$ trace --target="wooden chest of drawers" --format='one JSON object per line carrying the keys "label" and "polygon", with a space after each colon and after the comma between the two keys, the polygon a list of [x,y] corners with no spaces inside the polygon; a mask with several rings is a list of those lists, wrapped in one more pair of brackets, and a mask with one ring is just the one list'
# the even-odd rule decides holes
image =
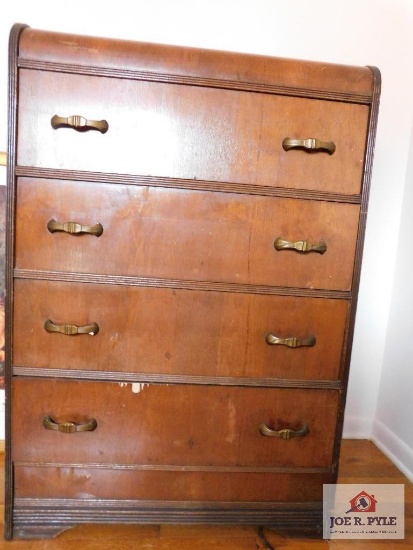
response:
{"label": "wooden chest of drawers", "polygon": [[355,316],[380,87],[379,70],[50,33],[16,25],[10,34],[7,306],[6,538],[46,537],[81,522],[237,522],[272,525],[280,529],[320,530],[322,519],[322,485],[336,480],[345,398]]}

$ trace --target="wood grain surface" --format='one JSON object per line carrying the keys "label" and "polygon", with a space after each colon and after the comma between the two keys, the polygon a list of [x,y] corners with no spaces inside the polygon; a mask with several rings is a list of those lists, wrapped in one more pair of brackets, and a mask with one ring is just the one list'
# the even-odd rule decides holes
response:
{"label": "wood grain surface", "polygon": [[[259,536],[257,526],[237,525],[191,525],[187,526],[159,524],[155,525],[80,525],[61,534],[54,540],[0,541],[0,548],[5,549],[14,548],[22,550],[96,550],[185,550],[244,550],[269,549]],[[395,549],[406,550],[413,548],[413,486],[387,458],[369,440],[343,440],[342,445],[339,482],[348,483],[401,483],[405,484],[406,514],[405,539],[390,541],[357,540],[331,541],[310,539],[305,537],[295,538],[265,527],[262,533],[274,549],[297,550],[385,550]],[[0,462],[5,457],[0,453]],[[0,474],[0,488],[3,481]]]}
{"label": "wood grain surface", "polygon": [[[346,300],[320,299],[221,292],[169,289],[27,280],[18,280],[15,284],[14,351],[13,366],[24,367],[168,374],[219,377],[277,378],[294,380],[337,380],[340,372],[341,356],[345,340],[349,305]],[[46,332],[43,325],[48,318],[60,326],[68,323],[81,326],[96,322],[99,326],[99,332],[93,336],[86,334],[72,336]],[[316,336],[315,346],[293,348],[283,345],[267,345],[265,338],[268,332],[280,338]]]}
{"label": "wood grain surface", "polygon": [[[318,201],[300,200],[150,187],[21,178],[18,186],[16,229],[16,268],[28,269],[208,281],[218,281],[242,284],[299,287],[309,289],[351,290],[360,205]],[[47,223],[53,219],[61,223],[74,222],[86,225],[103,224],[103,233],[100,237],[84,234],[71,235],[63,232],[49,233]],[[287,241],[305,241],[315,244],[324,241],[328,247],[324,255],[316,252],[302,253],[295,250],[275,250],[274,241],[279,237]]]}
{"label": "wood grain surface", "polygon": [[[18,165],[162,176],[179,178],[252,183],[269,186],[301,188],[357,195],[361,191],[364,152],[369,110],[369,106],[202,87],[56,73],[44,71],[21,70],[18,124],[25,137],[18,145]],[[54,130],[50,121],[55,114],[66,118],[75,114],[91,120],[107,120],[110,129],[103,135],[96,131],[84,133],[65,128]],[[286,137],[302,139],[312,138],[335,143],[336,150],[332,156],[324,152],[310,153],[301,150],[283,151],[282,142]]]}

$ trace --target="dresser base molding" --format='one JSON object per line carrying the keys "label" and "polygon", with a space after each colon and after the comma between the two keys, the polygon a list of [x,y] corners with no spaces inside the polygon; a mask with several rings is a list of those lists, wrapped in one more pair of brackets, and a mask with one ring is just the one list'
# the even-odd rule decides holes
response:
{"label": "dresser base molding", "polygon": [[13,517],[13,538],[28,539],[39,539],[55,537],[64,531],[77,525],[91,523],[124,524],[227,524],[262,525],[281,531],[292,533],[321,536],[322,530],[322,505],[318,502],[277,504],[273,503],[248,502],[244,503],[225,503],[160,501],[155,503],[148,501],[132,501],[69,499],[43,499],[17,498]]}

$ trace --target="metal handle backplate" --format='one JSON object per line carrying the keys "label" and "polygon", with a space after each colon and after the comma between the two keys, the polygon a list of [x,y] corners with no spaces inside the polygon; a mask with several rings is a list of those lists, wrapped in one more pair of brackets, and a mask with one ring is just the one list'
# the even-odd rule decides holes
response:
{"label": "metal handle backplate", "polygon": [[57,232],[65,232],[73,235],[84,234],[88,234],[93,235],[98,237],[102,235],[103,231],[103,226],[99,223],[92,225],[83,225],[79,223],[70,221],[68,222],[60,223],[53,219],[51,219],[47,224],[48,231],[52,233]]}
{"label": "metal handle backplate", "polygon": [[63,334],[69,336],[74,336],[80,334],[96,335],[99,331],[99,325],[95,322],[87,325],[81,326],[74,325],[70,324],[65,324],[59,325],[55,324],[52,320],[48,319],[44,322],[44,327],[47,332],[52,333],[54,332]]}
{"label": "metal handle backplate", "polygon": [[316,343],[316,338],[313,334],[305,338],[290,337],[284,338],[280,338],[276,336],[271,333],[267,333],[265,336],[265,340],[268,345],[283,345],[290,348],[309,347],[313,347]]}
{"label": "metal handle backplate", "polygon": [[95,430],[97,426],[97,421],[92,417],[88,422],[84,424],[80,424],[69,421],[60,423],[56,423],[50,416],[46,416],[43,420],[43,425],[45,429],[57,431],[64,433],[86,432]]}
{"label": "metal handle backplate", "polygon": [[289,151],[291,149],[303,149],[310,152],[324,151],[331,155],[335,152],[336,148],[334,142],[327,142],[319,140],[314,138],[299,139],[286,137],[282,142],[282,146],[285,151]]}
{"label": "metal handle backplate", "polygon": [[317,252],[320,254],[324,254],[327,250],[327,244],[323,240],[316,243],[312,243],[308,241],[304,240],[296,241],[288,241],[279,237],[274,240],[274,247],[277,251],[288,250],[295,250],[302,253]]}
{"label": "metal handle backplate", "polygon": [[269,427],[264,423],[259,425],[259,431],[263,436],[272,437],[276,437],[284,440],[288,440],[297,437],[304,437],[308,435],[309,431],[308,426],[304,424],[300,430],[293,430],[288,428],[284,428],[280,430],[274,430]]}
{"label": "metal handle backplate", "polygon": [[109,128],[108,122],[105,120],[90,120],[78,115],[74,115],[67,117],[63,117],[56,115],[54,115],[51,120],[51,125],[53,129],[66,128],[71,128],[77,131],[81,132],[85,132],[91,130],[96,130],[103,134],[107,132]]}

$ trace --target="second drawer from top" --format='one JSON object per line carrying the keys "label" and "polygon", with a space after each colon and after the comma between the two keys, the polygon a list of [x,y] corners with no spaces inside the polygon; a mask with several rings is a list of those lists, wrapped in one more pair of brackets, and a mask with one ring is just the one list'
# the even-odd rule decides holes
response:
{"label": "second drawer from top", "polygon": [[22,269],[43,270],[219,282],[335,290],[351,290],[360,209],[359,205],[321,201],[266,197],[261,196],[126,185],[19,178],[16,223],[16,267]]}

